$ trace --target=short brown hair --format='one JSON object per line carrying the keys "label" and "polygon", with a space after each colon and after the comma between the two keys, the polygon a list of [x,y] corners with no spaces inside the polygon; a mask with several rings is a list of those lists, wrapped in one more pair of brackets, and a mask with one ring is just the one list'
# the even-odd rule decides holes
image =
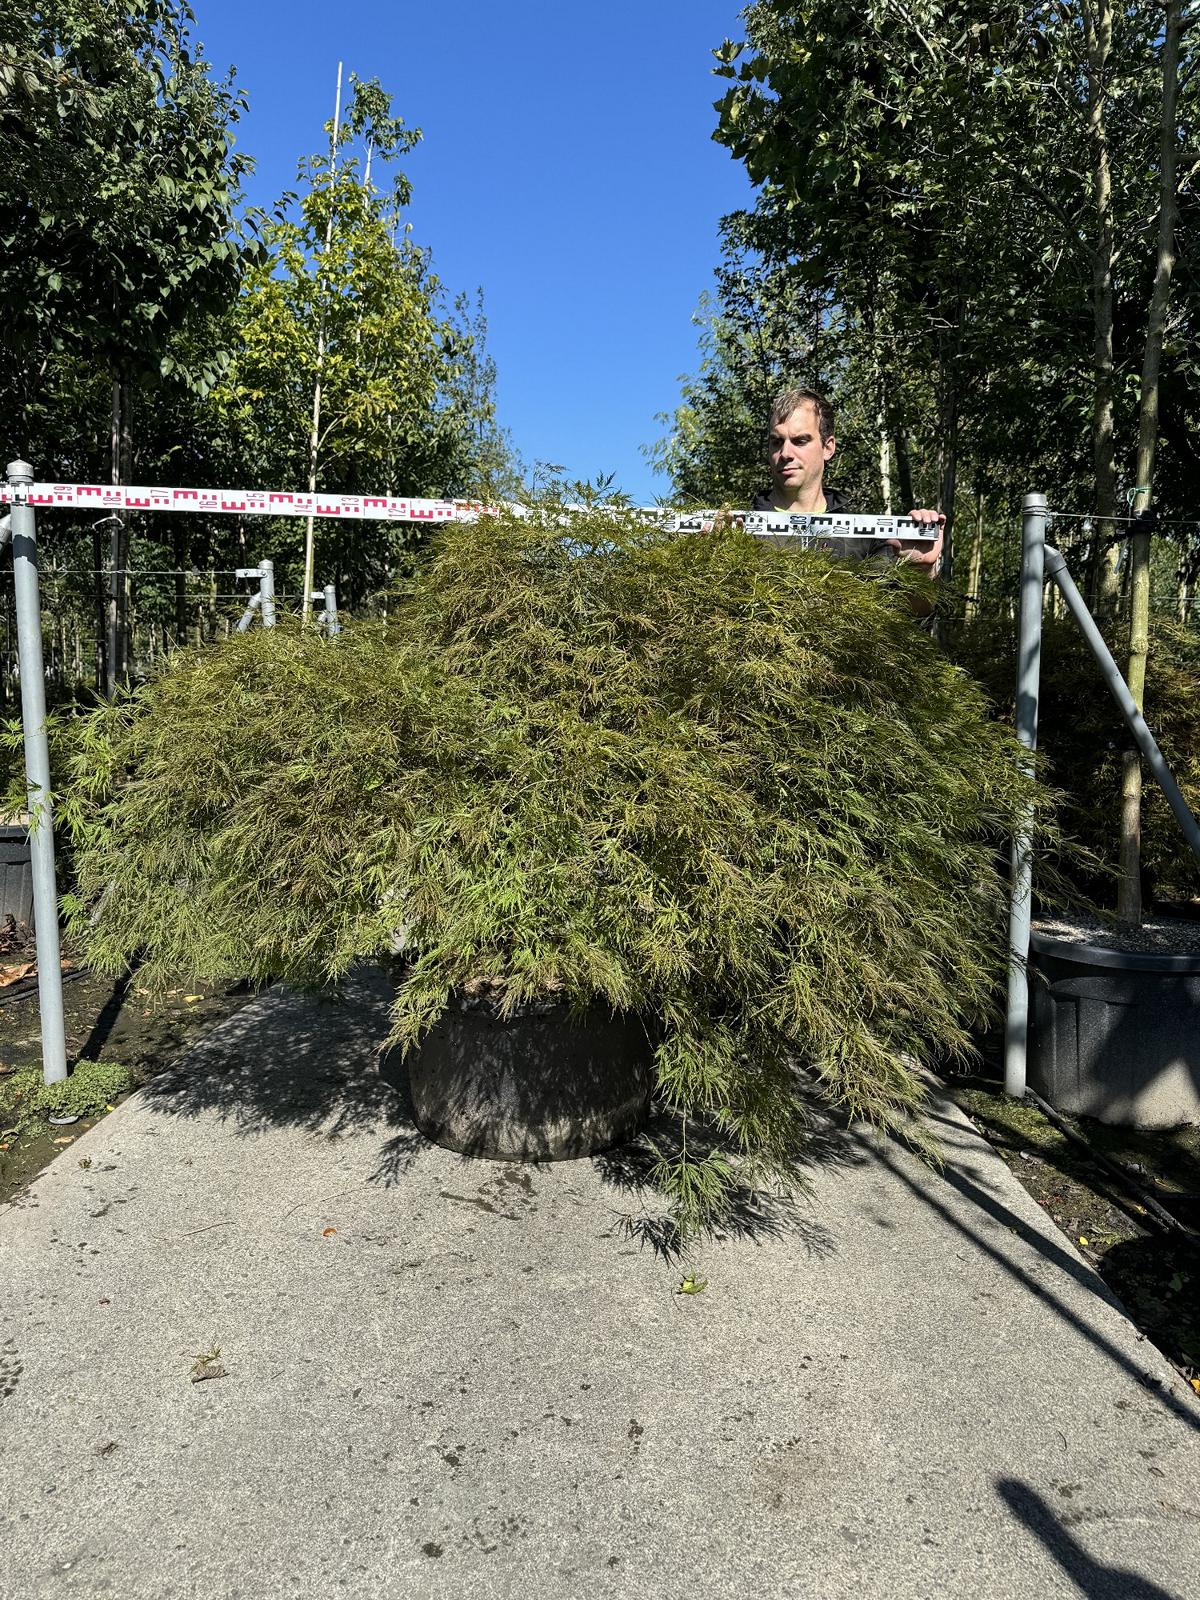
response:
{"label": "short brown hair", "polygon": [[807,387],[796,387],[782,392],[773,401],[768,421],[768,440],[772,429],[782,422],[803,404],[811,404],[816,411],[821,441],[826,444],[834,434],[834,413],[832,405],[822,393]]}

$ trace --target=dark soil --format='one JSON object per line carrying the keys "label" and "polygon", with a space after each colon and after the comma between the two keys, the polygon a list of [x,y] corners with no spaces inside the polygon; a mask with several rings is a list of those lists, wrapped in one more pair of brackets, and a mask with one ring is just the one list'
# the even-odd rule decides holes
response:
{"label": "dark soil", "polygon": [[[1158,1221],[1130,1188],[1071,1140],[1029,1102],[1012,1100],[991,1078],[949,1078],[945,1088],[995,1148],[1023,1187],[1032,1195],[1121,1300],[1133,1321],[1200,1391],[1200,1232],[1181,1233]],[[1090,1146],[1126,1168],[1136,1183],[1189,1230],[1200,1230],[1200,1126],[1153,1132],[1117,1128],[1082,1118],[1071,1121]]]}
{"label": "dark soil", "polygon": [[[181,985],[153,999],[139,984],[137,976],[117,981],[67,967],[63,989],[68,1065],[81,1060],[116,1062],[130,1067],[135,1087],[172,1062],[194,1042],[254,997],[248,986]],[[36,976],[32,974],[0,987],[0,1204],[19,1192],[37,1172],[99,1119],[93,1115],[69,1126],[55,1126],[43,1121],[17,1132],[10,1131],[20,1120],[12,1101],[11,1077],[18,1068],[41,1065],[41,1041]],[[32,948],[18,936],[7,950],[0,943],[0,967],[23,965],[34,958]]]}

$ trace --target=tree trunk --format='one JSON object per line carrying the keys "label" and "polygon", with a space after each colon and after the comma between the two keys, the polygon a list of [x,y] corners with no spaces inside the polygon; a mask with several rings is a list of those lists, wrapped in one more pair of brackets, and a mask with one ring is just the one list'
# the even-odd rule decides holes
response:
{"label": "tree trunk", "polygon": [[971,545],[968,570],[966,612],[968,620],[979,616],[981,609],[981,589],[983,574],[983,534],[985,510],[985,499],[983,487],[980,483],[976,488],[976,513]]}
{"label": "tree trunk", "polygon": [[880,491],[884,514],[890,516],[893,512],[891,470],[891,445],[887,425],[885,409],[881,403],[877,416],[877,428],[879,456]]}
{"label": "tree trunk", "polygon": [[[308,457],[308,488],[310,495],[316,492],[325,345],[325,322],[323,312],[318,321],[318,342]],[[333,198],[339,136],[342,83],[342,62],[338,63],[335,116],[332,125],[329,162],[330,206],[327,222],[324,251],[326,256],[331,246],[334,215]],[[310,514],[306,523],[301,620],[306,623],[310,613],[314,576],[314,519]]]}
{"label": "tree trunk", "polygon": [[915,505],[912,481],[911,458],[907,436],[901,428],[895,432],[893,443],[893,452],[901,514],[907,514]]}
{"label": "tree trunk", "polygon": [[[128,577],[129,535],[128,517],[114,514],[110,542],[110,571],[107,610],[106,691],[111,697],[117,685],[127,677],[129,668],[128,613],[129,591]],[[132,434],[132,392],[129,382],[117,377],[112,385],[110,448],[111,464],[111,481],[113,485],[128,484],[131,476]]]}
{"label": "tree trunk", "polygon": [[[124,563],[122,542],[123,526],[119,517],[114,517],[111,527],[109,587],[106,611],[105,692],[111,697],[115,691],[119,675],[118,663],[119,589]],[[118,379],[112,381],[111,402],[110,451],[110,480],[115,485],[120,484],[121,385]]]}
{"label": "tree trunk", "polygon": [[173,577],[175,621],[174,629],[176,645],[186,645],[187,625],[187,589],[186,570],[189,548],[188,533],[183,516],[176,516],[172,533],[173,558],[177,569]]}
{"label": "tree trunk", "polygon": [[94,647],[96,688],[99,693],[110,693],[107,644],[107,599],[104,574],[104,542],[101,530],[97,527],[92,530],[92,556],[95,612],[95,638]]}
{"label": "tree trunk", "polygon": [[[1180,24],[1180,0],[1168,0],[1162,55],[1162,99],[1160,145],[1160,197],[1157,260],[1146,330],[1140,394],[1134,507],[1137,512],[1148,510],[1152,497],[1155,450],[1159,416],[1159,373],[1176,251],[1175,239],[1178,208],[1176,189],[1176,110]],[[1141,762],[1137,752],[1129,749],[1124,756],[1118,921],[1127,926],[1140,925],[1143,913],[1140,864]],[[1137,532],[1132,540],[1128,668],[1126,674],[1131,693],[1140,710],[1143,705],[1149,641],[1151,536],[1148,529]]]}
{"label": "tree trunk", "polygon": [[1101,610],[1112,609],[1117,593],[1117,549],[1111,542],[1116,512],[1116,472],[1114,427],[1113,282],[1114,230],[1111,166],[1106,113],[1113,20],[1111,0],[1084,0],[1082,11],[1086,57],[1089,141],[1092,155],[1092,182],[1096,229],[1092,261],[1093,352],[1093,405],[1092,438],[1094,474],[1094,497],[1100,551],[1094,599]]}
{"label": "tree trunk", "polygon": [[1192,616],[1196,578],[1200,569],[1200,550],[1194,552],[1186,551],[1179,565],[1177,594],[1178,606],[1178,619],[1181,625],[1189,625]]}
{"label": "tree trunk", "polygon": [[941,577],[948,582],[953,578],[953,536],[957,477],[960,397],[957,364],[959,350],[961,306],[956,306],[952,314],[953,332],[942,337],[939,407],[939,494],[940,510],[945,514],[944,543],[941,559]]}

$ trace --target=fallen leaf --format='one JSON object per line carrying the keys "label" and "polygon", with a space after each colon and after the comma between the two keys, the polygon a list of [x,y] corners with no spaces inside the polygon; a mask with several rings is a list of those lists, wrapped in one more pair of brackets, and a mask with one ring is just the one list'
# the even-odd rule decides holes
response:
{"label": "fallen leaf", "polygon": [[185,1002],[189,1004],[203,1000],[204,996],[199,994],[188,994],[183,997]]}
{"label": "fallen leaf", "polygon": [[1089,1241],[1086,1237],[1080,1236],[1078,1240],[1080,1245],[1085,1247],[1089,1245]]}
{"label": "fallen leaf", "polygon": [[336,1234],[337,1229],[333,1227],[328,1227],[323,1230],[322,1237],[327,1238]]}
{"label": "fallen leaf", "polygon": [[58,1137],[51,1142],[57,1146],[67,1145],[74,1141],[75,1135]]}
{"label": "fallen leaf", "polygon": [[674,1292],[678,1295],[693,1295],[703,1293],[708,1285],[708,1280],[693,1273],[686,1274]]}
{"label": "fallen leaf", "polygon": [[197,1367],[191,1374],[191,1382],[198,1383],[211,1379],[222,1378],[228,1375],[226,1369],[217,1362],[207,1362]]}
{"label": "fallen leaf", "polygon": [[1200,1378],[1191,1378],[1189,1381],[1194,1390],[1200,1395]]}

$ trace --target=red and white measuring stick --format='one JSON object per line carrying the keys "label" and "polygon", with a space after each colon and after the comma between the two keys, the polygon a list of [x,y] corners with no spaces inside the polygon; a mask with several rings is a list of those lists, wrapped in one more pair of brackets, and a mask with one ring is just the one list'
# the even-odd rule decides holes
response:
{"label": "red and white measuring stick", "polygon": [[[240,489],[211,489],[79,484],[37,483],[30,485],[24,503],[47,509],[77,509],[109,513],[147,511],[405,522],[469,521],[505,510],[520,513],[524,508],[461,500]],[[753,535],[781,543],[858,538],[918,540],[933,543],[938,527],[908,518],[840,513],[804,515],[771,511],[674,511],[667,507],[630,508],[633,514],[670,532],[708,531],[720,523],[737,522]],[[20,496],[20,487],[0,485],[0,501]]]}
{"label": "red and white measuring stick", "polygon": [[[500,509],[470,502],[397,497],[239,489],[211,489],[79,484],[35,483],[29,486],[26,502],[34,507],[94,510],[103,512],[146,511],[323,518],[328,519],[404,521],[446,521]],[[13,489],[0,486],[0,499],[13,498]]]}

